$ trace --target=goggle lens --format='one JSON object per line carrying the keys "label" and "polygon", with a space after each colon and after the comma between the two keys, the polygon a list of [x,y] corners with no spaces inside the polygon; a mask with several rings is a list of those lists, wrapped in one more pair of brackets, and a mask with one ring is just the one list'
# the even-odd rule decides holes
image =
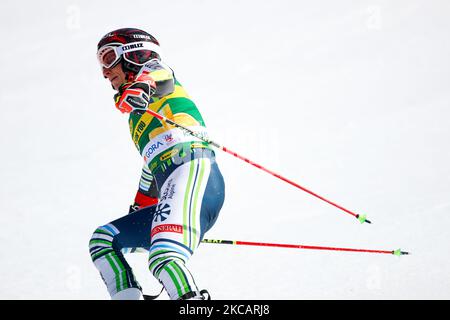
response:
{"label": "goggle lens", "polygon": [[115,64],[120,57],[116,54],[115,50],[108,50],[102,57],[102,59],[101,64],[107,68],[109,68]]}
{"label": "goggle lens", "polygon": [[117,52],[118,46],[105,46],[107,47],[100,48],[100,49],[97,54],[97,57],[99,62],[102,67],[106,68],[110,68],[114,66],[119,60],[121,55]]}
{"label": "goggle lens", "polygon": [[124,53],[124,59],[128,61],[139,65],[143,65],[151,59],[152,55],[152,51],[143,49],[143,50],[128,52]]}

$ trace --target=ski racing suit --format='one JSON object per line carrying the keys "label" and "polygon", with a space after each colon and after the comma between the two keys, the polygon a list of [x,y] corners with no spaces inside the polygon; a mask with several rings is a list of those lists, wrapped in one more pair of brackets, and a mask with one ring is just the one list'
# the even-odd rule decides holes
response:
{"label": "ski racing suit", "polygon": [[[132,139],[144,161],[138,194],[151,192],[152,183],[156,183],[159,190],[159,202],[155,205],[143,208],[95,229],[89,244],[91,258],[106,285],[111,297],[128,288],[141,288],[123,254],[142,247],[149,251],[148,267],[150,271],[163,285],[171,299],[179,299],[199,291],[186,264],[201,241],[205,233],[214,225],[223,204],[225,192],[224,181],[215,159],[214,151],[208,144],[182,130],[162,122],[148,113],[130,113],[129,126]],[[156,92],[151,98],[148,108],[202,135],[207,136],[205,123],[199,111],[182,86],[177,80],[172,70],[161,62],[153,61],[145,66],[156,83]]]}

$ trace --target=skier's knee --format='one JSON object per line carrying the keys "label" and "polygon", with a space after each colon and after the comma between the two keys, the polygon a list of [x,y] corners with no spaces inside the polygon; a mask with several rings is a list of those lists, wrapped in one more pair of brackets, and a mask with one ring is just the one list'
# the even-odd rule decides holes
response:
{"label": "skier's knee", "polygon": [[114,233],[108,230],[107,226],[100,226],[94,231],[90,239],[89,244],[89,249],[92,260],[94,261],[98,258],[113,251],[113,247]]}
{"label": "skier's knee", "polygon": [[188,257],[181,253],[176,251],[160,249],[151,249],[148,262],[148,266],[151,273],[156,277],[163,268],[169,263],[175,261],[185,264],[188,258]]}
{"label": "skier's knee", "polygon": [[[89,243],[89,248],[91,257],[94,264],[100,273],[103,280],[110,294],[113,299],[137,299],[140,295],[141,288],[134,276],[131,268],[123,256],[117,243],[117,236],[119,232],[111,223],[97,228],[93,233]],[[127,290],[133,288],[138,290]]]}

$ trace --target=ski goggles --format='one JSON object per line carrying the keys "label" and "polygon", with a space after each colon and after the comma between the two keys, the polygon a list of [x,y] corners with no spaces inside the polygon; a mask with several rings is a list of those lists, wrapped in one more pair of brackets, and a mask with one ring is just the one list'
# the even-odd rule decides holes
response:
{"label": "ski goggles", "polygon": [[160,47],[154,43],[150,42],[134,42],[127,44],[115,43],[111,43],[104,46],[99,49],[97,53],[97,58],[101,66],[105,68],[110,68],[115,66],[119,61],[122,56],[126,61],[138,65],[143,65],[148,62],[151,58],[153,53],[160,55]]}

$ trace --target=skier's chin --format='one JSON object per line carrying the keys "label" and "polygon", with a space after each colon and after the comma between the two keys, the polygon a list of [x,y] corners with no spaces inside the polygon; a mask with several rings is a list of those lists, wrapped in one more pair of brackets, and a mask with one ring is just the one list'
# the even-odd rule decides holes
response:
{"label": "skier's chin", "polygon": [[110,80],[112,87],[116,90],[118,90],[121,84],[122,84],[119,78],[120,77],[116,77],[112,79],[111,78],[111,82]]}

